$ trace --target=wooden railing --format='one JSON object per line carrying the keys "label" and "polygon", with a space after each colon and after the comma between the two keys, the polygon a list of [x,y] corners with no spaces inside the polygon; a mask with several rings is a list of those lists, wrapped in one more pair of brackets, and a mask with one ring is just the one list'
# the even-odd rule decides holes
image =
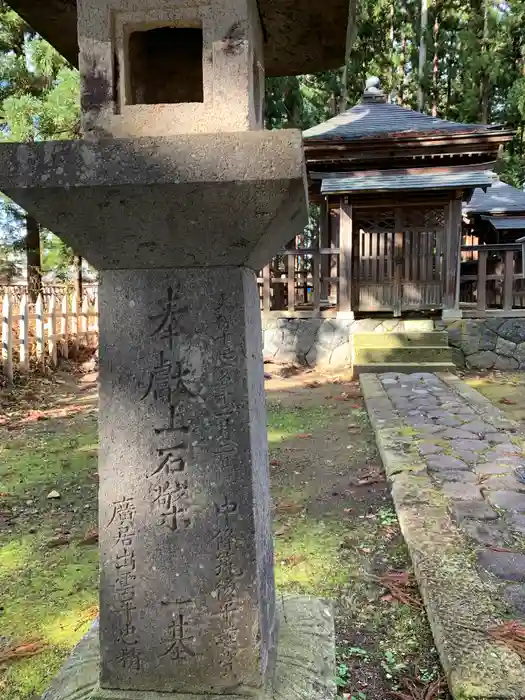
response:
{"label": "wooden railing", "polygon": [[94,303],[90,304],[86,295],[80,302],[75,295],[65,295],[59,300],[53,294],[47,301],[40,295],[35,304],[31,304],[25,294],[19,300],[14,294],[4,293],[2,301],[2,329],[1,333],[2,349],[2,372],[8,382],[12,382],[15,372],[25,373],[32,369],[45,370],[47,366],[56,367],[59,357],[66,358],[81,346],[98,346],[98,304],[96,295]]}
{"label": "wooden railing", "polygon": [[460,306],[469,316],[496,315],[525,315],[525,279],[523,265],[522,245],[518,244],[492,244],[490,245],[462,246],[460,282]]}
{"label": "wooden railing", "polygon": [[262,312],[266,314],[271,313],[297,315],[326,315],[335,314],[339,303],[339,291],[346,284],[346,280],[341,280],[339,261],[340,248],[291,248],[285,250],[263,269],[258,278]]}

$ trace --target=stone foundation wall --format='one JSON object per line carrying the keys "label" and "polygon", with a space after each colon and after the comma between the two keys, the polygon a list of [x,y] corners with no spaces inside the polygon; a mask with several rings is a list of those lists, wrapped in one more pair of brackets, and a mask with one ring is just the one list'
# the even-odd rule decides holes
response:
{"label": "stone foundation wall", "polygon": [[489,369],[510,370],[525,369],[525,318],[493,319],[465,319],[444,324],[436,321],[436,327],[447,329],[449,337],[449,343],[454,349],[454,360],[457,365],[461,365],[474,369]]}
{"label": "stone foundation wall", "polygon": [[[404,332],[404,322],[400,319],[368,319],[352,320],[312,318],[269,318],[262,316],[264,357],[279,362],[287,362],[310,366],[328,366],[334,368],[348,367],[351,363],[351,334],[361,332]],[[422,331],[432,330],[434,322],[424,320],[420,322]],[[411,330],[416,330],[412,324]]]}
{"label": "stone foundation wall", "polygon": [[367,319],[353,320],[310,318],[263,318],[263,350],[265,358],[285,363],[292,363],[310,366],[328,366],[334,368],[348,367],[351,362],[351,334],[361,332],[390,332],[447,330],[454,361],[458,366],[476,369],[489,369],[510,370],[525,369],[525,318],[513,319],[468,319],[446,322],[435,320],[410,321],[410,327],[406,328],[403,319]]}

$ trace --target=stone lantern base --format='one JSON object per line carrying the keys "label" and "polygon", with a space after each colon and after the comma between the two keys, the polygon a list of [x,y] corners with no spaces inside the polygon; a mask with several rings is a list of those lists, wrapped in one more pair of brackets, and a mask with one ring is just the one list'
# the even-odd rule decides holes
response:
{"label": "stone lantern base", "polygon": [[332,700],[336,696],[335,673],[335,646],[334,621],[331,606],[327,601],[309,597],[291,596],[278,601],[277,606],[280,619],[276,670],[272,687],[265,692],[257,692],[252,696],[164,693],[145,691],[126,691],[101,689],[98,684],[100,663],[98,620],[73,651],[71,655],[57,675],[52,685],[43,695],[41,700],[242,700],[250,697],[256,700]]}

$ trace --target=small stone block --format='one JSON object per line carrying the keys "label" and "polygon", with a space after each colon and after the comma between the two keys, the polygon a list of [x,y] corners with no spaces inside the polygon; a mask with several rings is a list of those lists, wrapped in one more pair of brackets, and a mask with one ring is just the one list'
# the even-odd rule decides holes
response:
{"label": "small stone block", "polygon": [[505,587],[504,592],[504,598],[513,617],[525,618],[525,584],[513,583]]}
{"label": "small stone block", "polygon": [[479,522],[470,519],[462,521],[461,528],[471,539],[481,545],[492,547],[502,547],[512,539],[509,531],[502,523],[490,522]]}
{"label": "small stone block", "polygon": [[498,490],[500,491],[487,491],[486,495],[486,499],[495,507],[514,511],[518,512],[525,513],[525,495],[514,491]]}
{"label": "small stone block", "polygon": [[482,485],[484,489],[493,490],[504,490],[520,492],[525,492],[525,484],[517,479],[516,477],[511,474],[506,474],[504,475],[492,475],[483,481]]}
{"label": "small stone block", "polygon": [[470,502],[458,502],[454,503],[453,510],[454,516],[457,522],[461,524],[464,519],[489,520],[495,520],[500,516],[484,501],[474,501]]}
{"label": "small stone block", "polygon": [[510,552],[501,552],[488,549],[484,550],[478,551],[477,556],[478,564],[500,579],[511,581],[525,581],[525,554]]}
{"label": "small stone block", "polygon": [[442,486],[442,490],[444,494],[456,500],[472,501],[475,500],[482,500],[481,492],[479,487],[472,484],[457,482],[445,482]]}
{"label": "small stone block", "polygon": [[434,472],[433,475],[436,481],[441,483],[444,482],[458,482],[472,484],[476,484],[478,481],[478,477],[474,473],[465,470],[461,471],[445,470],[438,472]]}
{"label": "small stone block", "polygon": [[427,462],[429,469],[438,471],[445,470],[467,470],[468,466],[463,462],[457,458],[446,455],[438,455],[440,456],[430,457]]}
{"label": "small stone block", "polygon": [[[251,689],[249,700],[332,700],[336,698],[335,673],[335,648],[334,619],[330,604],[320,599],[298,596],[290,596],[277,603],[277,611],[279,619],[279,640],[273,690],[257,692]],[[55,678],[51,686],[43,695],[42,700],[113,700],[248,700],[248,696],[227,694],[213,695],[168,693],[145,691],[122,691],[103,689],[98,686],[100,658],[97,621],[77,646]]]}

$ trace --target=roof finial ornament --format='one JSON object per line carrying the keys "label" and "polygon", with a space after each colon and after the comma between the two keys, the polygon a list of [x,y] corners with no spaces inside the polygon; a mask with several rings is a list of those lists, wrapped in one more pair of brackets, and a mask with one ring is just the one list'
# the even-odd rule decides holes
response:
{"label": "roof finial ornament", "polygon": [[362,99],[363,102],[386,102],[386,97],[381,88],[380,78],[373,76],[366,79],[365,88]]}

